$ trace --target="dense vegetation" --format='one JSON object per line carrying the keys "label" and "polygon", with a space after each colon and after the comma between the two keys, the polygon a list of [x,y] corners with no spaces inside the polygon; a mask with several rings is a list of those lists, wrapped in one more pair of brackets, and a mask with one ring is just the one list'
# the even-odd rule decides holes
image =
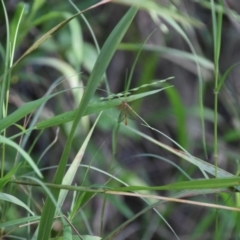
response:
{"label": "dense vegetation", "polygon": [[107,0],[97,3],[93,1],[55,1],[35,0],[27,2],[1,0],[0,58],[1,62],[0,86],[1,172],[0,233],[2,239],[145,239],[240,239],[239,217],[240,205],[239,149],[240,127],[239,110],[239,43],[240,21],[238,1],[188,0],[183,1],[143,0]]}

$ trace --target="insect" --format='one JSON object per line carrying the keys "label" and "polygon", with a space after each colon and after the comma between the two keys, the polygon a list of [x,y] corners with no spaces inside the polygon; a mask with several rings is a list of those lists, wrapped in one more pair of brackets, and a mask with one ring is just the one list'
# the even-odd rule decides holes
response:
{"label": "insect", "polygon": [[134,119],[133,113],[131,108],[127,103],[126,101],[122,101],[122,103],[118,106],[118,110],[120,111],[118,119],[118,123],[122,122],[124,119],[124,124],[127,125],[128,125],[128,119]]}

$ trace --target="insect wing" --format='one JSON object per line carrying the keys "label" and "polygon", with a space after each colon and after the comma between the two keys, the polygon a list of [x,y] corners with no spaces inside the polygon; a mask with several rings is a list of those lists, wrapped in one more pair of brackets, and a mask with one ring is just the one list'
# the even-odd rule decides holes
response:
{"label": "insect wing", "polygon": [[122,122],[124,120],[125,125],[129,124],[128,123],[128,118],[130,119],[134,119],[134,115],[131,109],[127,103],[125,102],[123,102],[119,107],[120,113],[118,119],[118,123]]}
{"label": "insect wing", "polygon": [[128,105],[126,109],[124,109],[124,110],[127,117],[128,118],[132,120],[135,120],[135,116],[134,113]]}
{"label": "insect wing", "polygon": [[119,115],[118,119],[118,123],[122,122],[126,117],[126,116],[123,109],[121,109]]}

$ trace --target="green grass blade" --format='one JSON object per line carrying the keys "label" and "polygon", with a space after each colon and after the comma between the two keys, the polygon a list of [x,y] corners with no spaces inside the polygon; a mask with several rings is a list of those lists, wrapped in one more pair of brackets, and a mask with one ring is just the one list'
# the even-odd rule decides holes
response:
{"label": "green grass blade", "polygon": [[[83,157],[87,146],[89,142],[96,125],[101,115],[101,112],[94,124],[89,132],[80,149],[70,166],[63,179],[62,184],[66,184],[71,185],[74,178],[78,170],[78,167],[81,162],[82,158]],[[68,191],[66,190],[61,190],[58,201],[58,207],[61,207],[67,195]]]}
{"label": "green grass blade", "polygon": [[[100,82],[102,77],[106,70],[120,42],[125,34],[137,11],[138,10],[134,8],[130,8],[130,9],[121,20],[112,32],[103,46],[98,58],[95,64],[92,72],[88,81],[88,83],[76,114],[70,133],[68,138],[58,167],[53,181],[56,184],[60,184],[62,181],[66,167],[67,162],[71,147],[74,134],[79,122],[85,111],[88,105]],[[51,201],[49,197],[47,197],[46,203],[43,209],[40,225],[39,229],[38,240],[47,239],[49,238],[51,228],[55,211],[55,207]],[[59,194],[59,190],[57,189],[53,191],[54,198],[58,199]]]}
{"label": "green grass blade", "polygon": [[10,221],[2,223],[0,223],[0,228],[4,228],[11,227],[17,225],[22,225],[26,223],[34,222],[40,220],[40,216],[30,216],[32,217],[28,217],[17,219]]}
{"label": "green grass blade", "polygon": [[217,89],[215,90],[218,92],[219,92],[221,88],[224,83],[224,82],[227,78],[227,77],[231,72],[234,68],[240,64],[240,62],[237,62],[237,63],[231,66],[225,71],[224,75],[220,78]]}
{"label": "green grass blade", "polygon": [[[41,37],[31,46],[29,48],[13,65],[11,69],[14,67],[27,56],[37,49],[40,46],[46,41],[50,38],[73,19],[79,15],[82,14],[87,11],[100,5],[105,3],[103,0],[101,4],[101,2],[90,7],[82,11],[77,13],[69,18],[63,21],[51,29],[47,32]],[[39,6],[40,8],[41,6],[41,5],[37,4],[34,6],[38,6],[34,9],[37,10]]]}
{"label": "green grass blade", "polygon": [[[8,70],[10,66],[10,54],[11,50],[10,37],[10,31],[8,15],[4,1],[0,1],[2,2],[3,11],[6,23],[6,42],[5,53],[5,57],[2,62],[3,68],[4,70],[2,79],[0,78],[1,89],[0,90],[0,119],[1,119],[6,116],[6,107],[7,107],[5,102],[6,98],[6,92],[8,91],[9,85],[9,83],[10,71],[8,75]],[[4,167],[4,165],[2,162],[2,166]]]}
{"label": "green grass blade", "polygon": [[19,164],[17,165],[10,170],[3,178],[0,178],[0,192],[2,189],[6,184],[7,183],[11,180],[13,176],[17,171],[21,164]]}
{"label": "green grass blade", "polygon": [[[78,237],[80,236],[74,235],[73,235],[71,239],[73,240],[101,240],[102,238],[97,236],[87,235],[83,235],[82,234],[81,239]],[[51,238],[48,240],[66,240],[66,239],[70,240],[69,238],[61,237],[57,237],[55,238]]]}
{"label": "green grass blade", "polygon": [[15,204],[24,208],[31,214],[34,216],[35,215],[34,212],[31,211],[27,205],[14,196],[4,193],[0,193],[0,200],[5,201],[7,201],[13,204]]}
{"label": "green grass blade", "polygon": [[[56,116],[50,119],[44,120],[41,121],[36,124],[36,128],[39,129],[43,129],[54,126],[58,126],[59,125],[73,120],[77,114],[77,110],[72,110],[74,111],[69,111],[62,114]],[[119,98],[107,101],[99,102],[94,102],[89,104],[84,113],[83,116],[89,115],[95,113],[112,108],[119,106],[122,102],[124,100],[126,100],[123,96]],[[159,89],[146,92],[129,96],[127,97],[127,102],[131,102],[141,98],[143,98],[150,95],[155,94],[161,91],[167,89],[165,88],[161,88],[163,89]]]}
{"label": "green grass blade", "polygon": [[[233,187],[237,189],[239,193],[240,191],[239,187],[240,183],[240,177],[222,177],[224,178],[201,179],[186,181],[178,182],[166,185],[158,186],[136,185],[128,185],[124,187],[113,187],[105,185],[95,185],[91,187],[77,186],[58,184],[45,183],[47,187],[53,189],[64,189],[70,191],[78,191],[90,193],[107,193],[111,194],[113,192],[128,192],[145,191],[144,194],[148,194],[150,195],[149,191],[166,190],[191,190],[195,191],[194,195],[202,194],[203,192],[196,190],[210,190],[205,192],[211,193],[216,192],[215,189],[219,189],[223,191],[227,188],[231,191],[235,191],[234,189],[230,189]],[[36,186],[41,186],[37,183],[33,183],[21,181],[16,182],[20,184]],[[123,182],[118,180],[120,182],[125,185],[127,185]]]}
{"label": "green grass blade", "polygon": [[[215,165],[213,165],[207,162],[195,157],[191,155],[187,152],[180,151],[176,149],[158,141],[143,133],[139,131],[128,126],[128,130],[132,131],[133,132],[151,142],[168,151],[181,158],[198,167],[202,170],[214,176],[215,174]],[[229,177],[234,177],[234,175],[220,168],[217,168],[218,174],[218,176],[222,178]],[[240,188],[238,188],[239,189],[240,191]]]}
{"label": "green grass blade", "polygon": [[34,161],[29,155],[28,153],[24,151],[21,147],[11,140],[7,138],[0,135],[0,143],[3,143],[12,147],[16,149],[29,164],[37,175],[41,178],[43,177],[40,171]]}
{"label": "green grass blade", "polygon": [[33,111],[42,104],[46,102],[46,101],[60,93],[61,92],[47,96],[43,97],[37,100],[29,102],[25,104],[9,115],[3,119],[0,120],[0,132],[10,126],[14,124],[25,116]]}
{"label": "green grass blade", "polygon": [[[61,239],[64,239],[73,240],[72,235],[72,230],[70,225],[66,226],[65,226],[63,230],[63,238]],[[79,237],[78,238],[79,240]]]}
{"label": "green grass blade", "polygon": [[174,88],[170,88],[165,91],[171,103],[173,111],[173,113],[176,119],[178,143],[183,147],[186,148],[188,145],[187,133],[186,126],[186,114],[184,106],[180,96],[179,95],[178,91]]}
{"label": "green grass blade", "polygon": [[113,2],[124,4],[137,7],[150,12],[152,11],[156,12],[160,16],[167,19],[173,19],[183,24],[191,24],[200,27],[204,25],[199,21],[195,19],[185,15],[170,8],[151,0],[113,0]]}
{"label": "green grass blade", "polygon": [[202,189],[221,188],[232,187],[240,185],[240,177],[231,177],[229,178],[225,178],[217,179],[219,178],[209,179],[203,179],[187,181],[178,182],[162,186],[131,186],[115,188],[111,189],[111,191],[140,191],[145,190],[149,191],[162,190],[193,190]]}
{"label": "green grass blade", "polygon": [[14,64],[12,67],[14,67],[27,56],[37,49],[40,46],[46,41],[50,38],[63,27],[69,22],[81,13],[78,13],[74,15],[66,20],[63,21],[51,29],[40,38],[31,46],[29,48]]}
{"label": "green grass blade", "polygon": [[[195,56],[194,54],[181,50],[176,49],[163,46],[157,46],[150,44],[146,44],[143,48],[144,51],[152,52],[156,52],[160,54],[163,58],[166,56],[168,60],[172,61],[175,60],[171,58],[175,58],[178,59],[178,62],[175,61],[173,62],[180,63],[184,60],[184,61],[188,61],[190,63],[194,62],[193,63],[197,60],[201,68],[201,71],[207,70],[210,71],[214,71],[214,67],[213,62],[202,56],[198,55]],[[118,46],[120,50],[131,51],[138,51],[141,47],[141,45],[139,44],[126,43],[122,43]]]}
{"label": "green grass blade", "polygon": [[[162,204],[162,201],[158,201],[158,202],[148,206],[139,212],[137,213],[132,217],[120,225],[106,236],[101,239],[104,240],[114,239],[115,236],[127,226],[136,219],[148,211],[155,208],[159,205]],[[172,228],[170,228],[177,240],[180,240],[178,236],[176,234]]]}
{"label": "green grass blade", "polygon": [[47,0],[34,0],[32,4],[32,8],[30,14],[30,16],[28,17],[32,18],[33,18],[33,17],[37,12],[43,5],[46,1]]}
{"label": "green grass blade", "polygon": [[[39,57],[35,58],[29,58],[28,62],[35,65],[35,64],[43,66],[44,65],[51,67],[55,69],[61,73],[69,84],[72,90],[73,89],[78,87],[78,90],[72,92],[73,95],[76,103],[73,105],[77,106],[80,101],[82,95],[84,90],[82,87],[83,84],[79,76],[79,72],[78,72],[69,64],[59,59],[54,58],[50,57]],[[81,64],[77,62],[77,64],[79,64],[80,65]]]}

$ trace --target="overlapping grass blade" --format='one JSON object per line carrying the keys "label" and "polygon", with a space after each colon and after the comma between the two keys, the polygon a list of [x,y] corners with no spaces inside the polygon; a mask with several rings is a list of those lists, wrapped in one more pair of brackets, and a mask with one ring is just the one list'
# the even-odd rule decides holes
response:
{"label": "overlapping grass blade", "polygon": [[12,227],[16,225],[22,225],[28,223],[34,222],[40,220],[40,216],[29,216],[31,217],[27,217],[13,220],[4,222],[2,223],[0,223],[0,228],[3,228]]}
{"label": "overlapping grass blade", "polygon": [[18,164],[9,171],[4,177],[0,178],[0,189],[1,191],[3,187],[11,180],[13,176],[17,171],[19,168],[21,164],[22,163]]}
{"label": "overlapping grass blade", "polygon": [[157,3],[151,0],[145,1],[147,0],[113,0],[111,1],[116,2],[121,4],[125,4],[130,6],[134,6],[150,12],[153,11],[160,15],[162,17],[168,19],[172,19],[182,23],[183,24],[191,24],[199,27],[204,25],[201,22],[193,18],[191,18],[188,16],[183,15],[182,13],[169,7],[167,7],[162,4]]}
{"label": "overlapping grass blade", "polygon": [[17,144],[11,140],[5,137],[0,135],[0,143],[3,143],[12,147],[16,149],[19,153],[20,154],[21,154],[24,159],[25,160],[27,161],[34,171],[41,179],[42,177],[42,175],[40,171],[34,161],[25,150],[24,150]]}
{"label": "overlapping grass blade", "polygon": [[[94,130],[97,123],[101,115],[101,113],[100,113],[93,126],[89,132],[80,149],[70,166],[63,179],[62,184],[69,184],[71,185],[74,178],[77,172],[78,168],[79,164],[80,165],[82,158],[84,155],[86,148]],[[58,207],[61,207],[67,195],[68,191],[66,190],[61,190],[58,201]]]}
{"label": "overlapping grass blade", "polygon": [[0,200],[3,201],[7,201],[13,204],[15,204],[24,208],[32,215],[34,216],[35,215],[33,211],[24,203],[14,196],[9,194],[4,193],[0,193]]}
{"label": "overlapping grass blade", "polygon": [[[79,122],[85,111],[88,105],[100,82],[102,77],[108,66],[119,44],[126,32],[135,15],[137,12],[137,8],[130,8],[130,9],[121,20],[115,28],[110,35],[102,48],[89,79],[83,96],[78,109],[68,138],[54,178],[53,182],[56,184],[61,184],[64,175],[69,154],[71,149],[73,137]],[[55,211],[55,207],[48,196],[43,210],[41,219],[40,223],[38,239],[48,239],[49,237]],[[57,189],[53,191],[54,198],[58,199],[59,194],[59,190]]]}
{"label": "overlapping grass blade", "polygon": [[[36,124],[36,128],[39,129],[43,129],[54,126],[57,126],[64,123],[71,121],[75,118],[77,111],[78,110],[72,110],[74,111],[69,111],[62,114],[56,116],[50,119],[44,120],[41,121]],[[109,101],[97,102],[93,102],[89,104],[84,113],[83,116],[89,115],[95,113],[112,108],[119,106],[122,102],[124,100],[126,100],[124,97],[120,97]],[[146,92],[129,96],[127,97],[127,101],[127,102],[131,102],[138,99],[154,94],[155,94],[167,88],[169,87],[163,88]]]}
{"label": "overlapping grass blade", "polygon": [[27,115],[32,112],[38,107],[42,104],[44,103],[51,98],[55,96],[60,93],[56,93],[48,96],[45,96],[37,100],[29,102],[25,104],[9,115],[3,119],[0,120],[0,132],[10,126],[14,124],[18,121],[23,118]]}

